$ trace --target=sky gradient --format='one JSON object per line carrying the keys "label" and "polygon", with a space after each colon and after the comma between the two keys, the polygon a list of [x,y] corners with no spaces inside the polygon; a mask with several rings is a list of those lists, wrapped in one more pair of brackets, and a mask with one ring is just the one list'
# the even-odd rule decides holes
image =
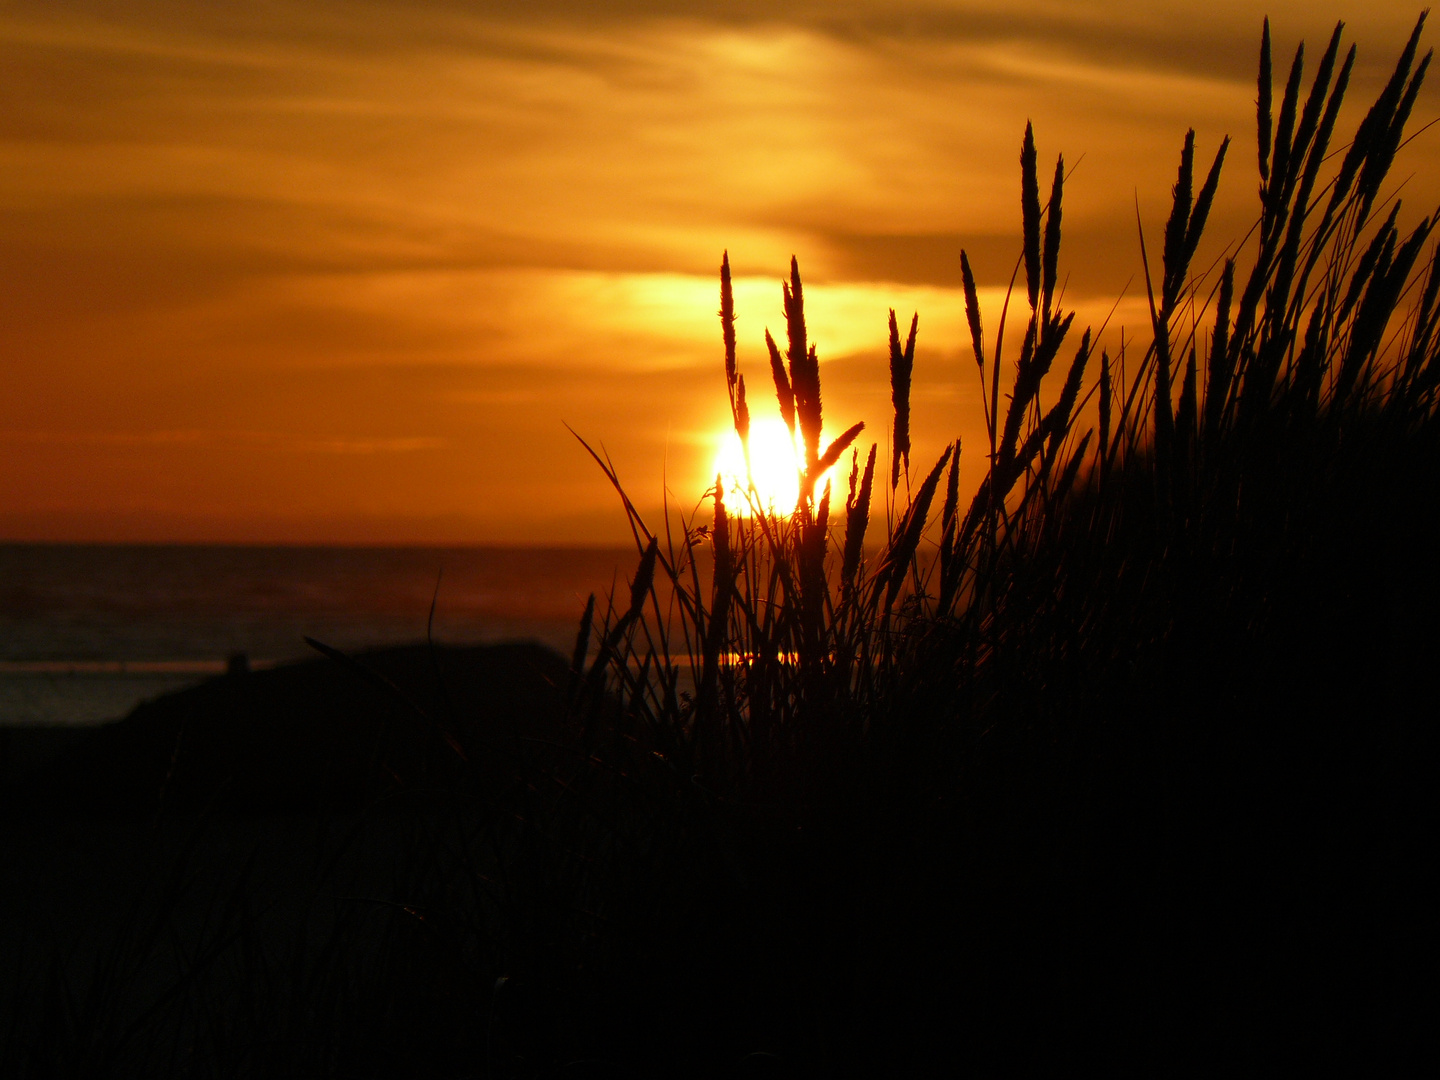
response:
{"label": "sky gradient", "polygon": [[[979,398],[958,289],[960,248],[970,251],[991,329],[1019,250],[1019,143],[1031,119],[1047,176],[1058,152],[1068,163],[1061,275],[1079,326],[1112,317],[1106,342],[1145,332],[1135,213],[1158,238],[1186,128],[1206,166],[1224,134],[1235,138],[1199,267],[1244,233],[1256,212],[1254,77],[1262,15],[1272,17],[1278,81],[1301,37],[1313,65],[1339,17],[1360,54],[1339,133],[1346,139],[1387,74],[1419,11],[1402,5],[1309,3],[862,2],[760,3],[407,3],[7,3],[0,18],[0,539],[604,543],[625,535],[615,497],[564,425],[608,449],[636,502],[694,507],[728,421],[716,306],[720,253],[728,248],[736,277],[740,359],[757,413],[772,412],[762,331],[781,332],[779,279],[798,255],[832,433],[864,419],[883,456],[890,419],[885,354],[887,308],[921,314],[914,400],[917,463],[960,435],[978,472]],[[1418,136],[1396,163],[1409,221],[1440,203],[1440,126]],[[1414,109],[1412,132],[1440,113],[1433,78]]]}

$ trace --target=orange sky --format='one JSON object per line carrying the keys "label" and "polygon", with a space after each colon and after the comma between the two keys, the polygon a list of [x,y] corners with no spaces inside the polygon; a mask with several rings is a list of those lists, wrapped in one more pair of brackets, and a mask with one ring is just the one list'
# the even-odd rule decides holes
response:
{"label": "orange sky", "polygon": [[[1097,324],[1139,268],[1133,200],[1158,236],[1185,129],[1193,125],[1206,164],[1224,133],[1236,137],[1212,223],[1210,257],[1243,233],[1255,209],[1254,74],[1261,16],[1271,14],[1280,76],[1301,36],[1316,59],[1336,18],[1345,17],[1361,54],[1341,132],[1349,133],[1391,65],[1418,11],[1397,4],[833,0],[823,3],[407,3],[7,3],[0,19],[0,539],[602,543],[624,535],[615,499],[561,422],[608,448],[638,503],[657,504],[665,475],[676,502],[690,507],[704,487],[726,419],[716,297],[719,254],[728,247],[736,277],[740,357],[758,411],[775,409],[766,389],[763,329],[782,330],[778,279],[799,255],[832,429],[863,419],[882,448],[890,420],[885,355],[886,309],[921,313],[914,410],[918,462],[957,434],[979,449],[978,393],[957,290],[959,248],[970,250],[991,324],[1018,251],[1018,147],[1026,118],[1035,122],[1042,160],[1079,163],[1065,190],[1066,301]],[[1440,126],[1410,144],[1393,172],[1414,218],[1440,201]],[[1143,287],[1133,285],[1114,322],[1141,332]],[[1412,130],[1440,114],[1433,78],[1416,108]]]}

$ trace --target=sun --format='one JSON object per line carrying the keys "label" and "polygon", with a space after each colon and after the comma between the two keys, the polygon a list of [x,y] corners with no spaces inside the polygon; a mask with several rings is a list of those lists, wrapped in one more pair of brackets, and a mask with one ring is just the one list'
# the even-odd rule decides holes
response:
{"label": "sun", "polygon": [[[755,493],[748,501],[745,495],[749,488],[744,455],[739,437],[732,428],[723,438],[710,475],[720,475],[724,485],[727,509],[732,513],[749,514],[751,501],[769,513],[790,514],[799,500],[799,476],[804,454],[780,417],[754,418],[750,432],[750,475],[754,483]],[[816,486],[817,499],[823,490],[825,480],[823,476]]]}

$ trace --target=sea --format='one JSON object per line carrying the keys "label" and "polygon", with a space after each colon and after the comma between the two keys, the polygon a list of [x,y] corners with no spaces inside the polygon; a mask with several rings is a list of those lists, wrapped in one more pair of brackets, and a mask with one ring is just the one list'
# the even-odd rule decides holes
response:
{"label": "sea", "polygon": [[255,669],[316,655],[306,637],[345,651],[427,641],[458,645],[533,639],[569,655],[587,597],[595,592],[601,602],[616,583],[622,591],[639,558],[633,549],[513,547],[374,547],[0,544],[0,727],[96,725],[128,714],[138,703],[242,665]]}

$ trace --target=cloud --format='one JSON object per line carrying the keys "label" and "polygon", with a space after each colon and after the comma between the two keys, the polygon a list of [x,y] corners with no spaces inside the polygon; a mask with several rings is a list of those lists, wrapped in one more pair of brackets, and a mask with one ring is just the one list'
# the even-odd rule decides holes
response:
{"label": "cloud", "polygon": [[291,453],[350,454],[405,453],[446,448],[446,440],[427,436],[392,438],[341,438],[321,439],[278,432],[191,430],[129,431],[67,431],[37,430],[0,431],[0,441],[14,445],[61,445],[91,447],[149,447],[208,444],[212,446],[223,445],[249,449],[260,448]]}
{"label": "cloud", "polygon": [[[967,339],[957,287],[959,249],[969,251],[992,319],[1018,256],[1018,143],[1031,119],[1047,166],[1062,152],[1068,168],[1062,265],[1068,301],[1097,323],[1131,281],[1116,323],[1139,324],[1136,202],[1146,231],[1160,231],[1185,129],[1194,125],[1203,157],[1228,133],[1236,137],[1201,265],[1243,233],[1255,211],[1253,73],[1261,5],[1227,0],[1206,3],[805,0],[792,4],[682,2],[274,2],[256,6],[90,3],[6,5],[0,19],[0,303],[8,360],[0,375],[0,429],[31,442],[0,463],[0,498],[51,513],[170,514],[201,506],[218,522],[244,516],[469,521],[480,536],[533,534],[602,513],[610,498],[559,421],[606,441],[644,492],[701,481],[726,411],[715,377],[716,270],[723,249],[736,267],[743,366],[764,389],[763,327],[779,327],[778,278],[799,255],[824,363],[833,365],[827,409],[885,427],[882,349],[887,308],[921,312],[922,393],[934,406],[916,430],[936,443],[976,431],[978,398],[961,364]],[[1414,15],[1371,4],[1351,27],[1363,56],[1351,96],[1361,103],[1400,45]],[[1339,5],[1271,3],[1280,58],[1302,32],[1317,49]],[[1406,148],[1407,204],[1440,202],[1440,152],[1431,136]],[[1428,90],[1416,118],[1436,111]]]}

